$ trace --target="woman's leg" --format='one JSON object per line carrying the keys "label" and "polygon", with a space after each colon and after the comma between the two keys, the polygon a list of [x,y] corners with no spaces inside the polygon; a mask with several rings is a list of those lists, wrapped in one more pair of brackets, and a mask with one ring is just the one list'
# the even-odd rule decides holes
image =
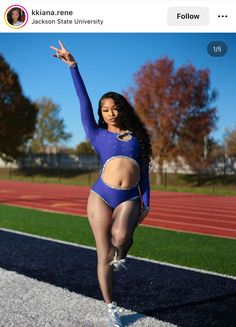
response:
{"label": "woman's leg", "polygon": [[112,244],[117,248],[118,252],[118,259],[122,259],[125,258],[131,246],[132,246],[133,240],[132,236],[137,225],[138,218],[140,215],[140,200],[129,200],[124,202],[123,202],[116,207],[113,212],[112,218],[114,219],[114,223],[113,223],[111,232],[112,234]]}
{"label": "woman's leg", "polygon": [[97,269],[98,278],[102,294],[105,302],[108,303],[112,302],[112,267],[108,264],[112,259],[114,255],[114,248],[111,242],[112,213],[112,209],[94,192],[90,192],[88,200],[87,209],[88,218],[95,240],[96,244],[98,264]]}

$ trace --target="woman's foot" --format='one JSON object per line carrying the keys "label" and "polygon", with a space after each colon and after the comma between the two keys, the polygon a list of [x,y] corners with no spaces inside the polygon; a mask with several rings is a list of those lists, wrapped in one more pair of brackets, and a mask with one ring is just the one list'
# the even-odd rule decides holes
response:
{"label": "woman's foot", "polygon": [[124,327],[124,326],[121,320],[120,315],[117,308],[117,304],[114,302],[110,302],[112,303],[107,304],[108,310],[109,326],[112,327]]}
{"label": "woman's foot", "polygon": [[113,270],[115,271],[119,271],[122,266],[126,271],[127,269],[125,265],[126,260],[125,258],[121,259],[118,259],[118,254],[116,250],[115,251],[114,257],[113,260],[108,264],[113,266]]}

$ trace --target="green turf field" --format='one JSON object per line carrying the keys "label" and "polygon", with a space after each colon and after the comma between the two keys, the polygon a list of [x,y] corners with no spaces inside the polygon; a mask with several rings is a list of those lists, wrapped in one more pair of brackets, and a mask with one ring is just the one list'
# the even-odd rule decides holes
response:
{"label": "green turf field", "polygon": [[[136,256],[177,264],[236,276],[236,262],[235,258],[236,248],[236,240],[192,234],[187,233],[170,231],[147,227],[140,226],[135,230],[134,244],[129,254]],[[91,230],[86,218],[76,216],[44,212],[36,210],[0,205],[0,228],[6,228],[67,241],[90,246],[95,246]]]}

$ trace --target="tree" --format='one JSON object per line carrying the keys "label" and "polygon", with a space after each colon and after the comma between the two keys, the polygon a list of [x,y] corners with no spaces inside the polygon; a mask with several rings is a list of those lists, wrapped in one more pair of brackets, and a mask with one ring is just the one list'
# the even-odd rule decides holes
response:
{"label": "tree", "polygon": [[81,143],[77,145],[76,149],[76,153],[79,154],[85,154],[94,155],[96,154],[95,150],[94,150],[89,142],[81,142]]}
{"label": "tree", "polygon": [[34,134],[32,142],[32,150],[35,152],[45,152],[46,148],[51,146],[57,147],[62,140],[65,141],[71,137],[70,133],[65,132],[65,126],[63,118],[59,118],[60,110],[57,104],[53,103],[51,99],[43,97],[35,103],[38,109],[37,128]]}
{"label": "tree", "polygon": [[236,127],[232,129],[228,129],[228,127],[225,131],[224,137],[225,151],[226,155],[230,157],[236,157]]}
{"label": "tree", "polygon": [[191,159],[194,153],[198,158],[204,154],[202,145],[204,141],[204,137],[208,136],[211,131],[215,126],[216,122],[216,108],[210,105],[215,101],[217,94],[215,90],[210,92],[210,84],[209,71],[206,69],[202,70],[198,70],[191,64],[185,65],[176,70],[174,68],[174,61],[165,57],[153,62],[149,62],[142,66],[139,71],[135,74],[135,86],[129,89],[127,93],[137,111],[150,133],[152,144],[154,157],[158,158],[159,174],[159,179],[162,175],[164,161],[176,160],[178,156],[182,155],[189,164],[193,163]]}
{"label": "tree", "polygon": [[28,98],[24,96],[17,73],[13,71],[4,59],[4,57],[0,54],[0,157],[7,161],[18,157],[21,153],[21,148],[31,138],[35,128],[37,112],[37,107]]}

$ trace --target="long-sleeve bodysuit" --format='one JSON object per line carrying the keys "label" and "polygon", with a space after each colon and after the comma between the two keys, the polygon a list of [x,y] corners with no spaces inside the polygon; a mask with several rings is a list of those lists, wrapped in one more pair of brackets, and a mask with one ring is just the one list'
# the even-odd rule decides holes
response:
{"label": "long-sleeve bodysuit", "polygon": [[[92,187],[92,191],[96,193],[113,209],[122,202],[132,199],[140,198],[140,194],[144,208],[149,206],[150,191],[149,182],[148,166],[143,166],[141,160],[140,149],[140,145],[136,136],[132,135],[132,137],[129,141],[125,141],[119,138],[118,137],[120,133],[114,133],[99,127],[96,122],[94,116],[91,103],[77,66],[70,68],[76,91],[80,102],[81,118],[87,137],[95,149],[100,158],[103,168],[100,172],[99,178]],[[122,157],[132,159],[139,167],[140,177],[136,184],[129,188],[117,188],[105,183],[102,177],[104,169],[107,163],[115,157]]]}

